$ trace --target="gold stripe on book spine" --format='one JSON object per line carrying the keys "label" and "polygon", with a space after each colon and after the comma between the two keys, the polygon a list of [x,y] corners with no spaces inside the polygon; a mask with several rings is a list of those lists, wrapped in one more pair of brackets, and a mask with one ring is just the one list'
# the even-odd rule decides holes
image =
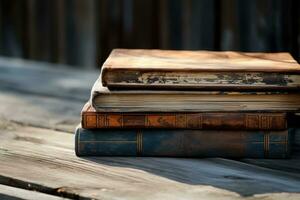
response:
{"label": "gold stripe on book spine", "polygon": [[137,143],[136,141],[137,145],[137,154],[138,156],[142,154],[142,139],[143,141],[142,135],[142,131],[141,130],[137,130],[137,137],[136,135],[137,139]]}
{"label": "gold stripe on book spine", "polygon": [[264,136],[264,152],[265,158],[268,158],[269,156],[269,133],[265,133]]}

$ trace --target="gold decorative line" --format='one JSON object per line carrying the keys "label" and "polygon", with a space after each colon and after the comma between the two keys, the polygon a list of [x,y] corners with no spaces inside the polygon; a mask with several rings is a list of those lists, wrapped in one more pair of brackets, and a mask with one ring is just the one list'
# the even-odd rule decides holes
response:
{"label": "gold decorative line", "polygon": [[265,116],[265,122],[264,126],[266,126],[263,128],[267,129],[270,129],[270,124],[271,120],[270,116]]}
{"label": "gold decorative line", "polygon": [[104,118],[103,122],[104,120],[104,127],[108,127],[108,115],[105,115]]}
{"label": "gold decorative line", "polygon": [[96,127],[100,127],[99,124],[99,114],[96,114]]}
{"label": "gold decorative line", "polygon": [[145,122],[144,120],[145,127],[148,127],[149,125],[149,115],[147,113],[145,116]]}
{"label": "gold decorative line", "polygon": [[266,116],[261,115],[263,116],[261,116],[262,122],[262,124],[260,128],[262,129],[266,129],[267,125],[267,120]]}
{"label": "gold decorative line", "polygon": [[138,153],[140,156],[141,148],[141,136],[140,129],[138,133],[139,135],[139,153]]}
{"label": "gold decorative line", "polygon": [[265,152],[265,157],[267,158],[269,155],[269,133],[265,133],[264,137],[265,139],[265,150],[264,148]]}
{"label": "gold decorative line", "polygon": [[137,130],[137,155],[141,155],[142,151],[142,131],[141,130]]}

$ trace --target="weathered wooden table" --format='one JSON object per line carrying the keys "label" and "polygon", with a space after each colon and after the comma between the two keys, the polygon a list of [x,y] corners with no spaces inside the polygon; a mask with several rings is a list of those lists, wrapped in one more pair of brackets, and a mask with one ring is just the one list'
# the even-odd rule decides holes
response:
{"label": "weathered wooden table", "polygon": [[[203,159],[145,158],[105,157],[77,158],[74,153],[74,138],[73,131],[80,119],[80,110],[89,97],[90,89],[100,71],[81,71],[60,66],[5,58],[0,58],[0,199],[60,199],[64,198],[87,199],[210,199],[218,198],[227,199],[300,199],[300,154],[296,152],[290,160],[272,160],[256,159],[232,160],[219,158]],[[295,138],[296,143],[293,147],[297,148],[300,133]]]}

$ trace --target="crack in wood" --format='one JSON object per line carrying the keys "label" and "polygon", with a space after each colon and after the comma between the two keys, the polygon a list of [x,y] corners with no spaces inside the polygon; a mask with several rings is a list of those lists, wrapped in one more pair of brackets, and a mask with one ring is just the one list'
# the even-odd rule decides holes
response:
{"label": "crack in wood", "polygon": [[90,200],[94,198],[83,197],[75,193],[73,193],[68,191],[69,189],[68,187],[64,187],[54,188],[48,187],[44,185],[37,184],[32,182],[24,181],[17,179],[1,175],[0,176],[0,184],[1,184],[13,187],[29,190],[47,194],[55,196],[71,199]]}

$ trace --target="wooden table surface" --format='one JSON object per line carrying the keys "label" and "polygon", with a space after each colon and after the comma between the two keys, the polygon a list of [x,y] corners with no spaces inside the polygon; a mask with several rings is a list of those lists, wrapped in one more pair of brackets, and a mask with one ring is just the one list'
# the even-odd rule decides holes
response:
{"label": "wooden table surface", "polygon": [[[77,158],[74,153],[74,129],[80,120],[80,110],[89,97],[89,93],[93,83],[99,75],[99,71],[82,71],[57,65],[6,58],[0,58],[0,199],[142,199],[213,199],[217,198],[228,199],[300,199],[300,153],[294,152],[292,159],[284,160],[250,159],[234,160],[217,158],[197,159],[104,157]],[[294,150],[299,146],[300,130],[295,136]]]}

